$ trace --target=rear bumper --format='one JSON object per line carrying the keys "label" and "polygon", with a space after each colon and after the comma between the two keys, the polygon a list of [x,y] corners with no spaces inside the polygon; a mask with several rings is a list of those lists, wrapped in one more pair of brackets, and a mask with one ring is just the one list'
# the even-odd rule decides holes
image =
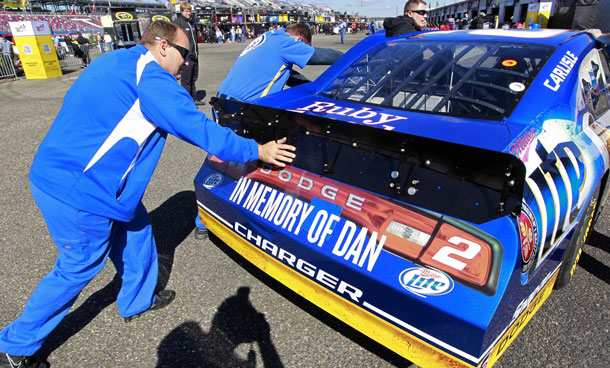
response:
{"label": "rear bumper", "polygon": [[[408,292],[401,283],[400,278],[405,271],[425,268],[413,262],[386,250],[381,251],[374,266],[367,270],[367,261],[359,265],[331,253],[333,238],[329,235],[325,244],[307,242],[303,233],[298,236],[279,225],[274,224],[231,200],[239,183],[224,171],[220,172],[204,165],[195,180],[195,185],[199,214],[203,223],[217,236],[252,264],[314,304],[357,330],[416,364],[426,367],[474,367],[482,365],[492,348],[483,346],[488,329],[488,324],[495,312],[501,293],[491,296],[469,286],[455,282],[446,294],[429,296]],[[327,212],[332,212],[334,204],[323,202],[328,205]]]}
{"label": "rear bumper", "polygon": [[[387,322],[367,309],[375,309],[374,305],[366,303],[367,310],[348,301],[292,268],[279,261],[272,255],[247,240],[235,231],[234,226],[222,218],[198,201],[198,210],[202,221],[208,229],[248,261],[275,279],[318,307],[377,342],[422,367],[476,367],[441,350],[406,331],[414,328],[386,313],[386,317],[393,319],[398,324],[402,324],[405,328],[399,328]],[[377,309],[378,314],[384,314],[382,310]]]}

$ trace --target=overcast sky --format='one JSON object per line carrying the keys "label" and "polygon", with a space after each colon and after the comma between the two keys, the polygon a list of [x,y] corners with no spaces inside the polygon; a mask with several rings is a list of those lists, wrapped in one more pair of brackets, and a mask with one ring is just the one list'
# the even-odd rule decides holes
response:
{"label": "overcast sky", "polygon": [[[406,0],[305,0],[305,2],[326,4],[334,10],[341,12],[355,13],[357,12],[361,15],[383,17],[395,16],[401,14]],[[455,0],[438,0],[439,7],[446,3],[453,4]],[[425,1],[428,3],[428,8],[436,6],[436,0]]]}

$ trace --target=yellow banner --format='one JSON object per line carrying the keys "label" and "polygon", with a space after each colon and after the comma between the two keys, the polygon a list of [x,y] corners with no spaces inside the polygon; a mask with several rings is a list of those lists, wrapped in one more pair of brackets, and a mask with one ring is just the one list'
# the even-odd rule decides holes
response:
{"label": "yellow banner", "polygon": [[543,2],[539,3],[532,3],[528,5],[528,8],[524,28],[528,28],[531,24],[539,24],[541,28],[547,28],[548,22],[549,21],[552,4],[551,2]]}
{"label": "yellow banner", "polygon": [[27,79],[44,79],[61,76],[62,73],[54,46],[52,37],[48,35],[46,36],[37,36],[15,37],[15,41],[18,48],[25,75]]}
{"label": "yellow banner", "polygon": [[3,0],[3,3],[4,7],[11,8],[24,8],[28,6],[29,2],[29,0]]}

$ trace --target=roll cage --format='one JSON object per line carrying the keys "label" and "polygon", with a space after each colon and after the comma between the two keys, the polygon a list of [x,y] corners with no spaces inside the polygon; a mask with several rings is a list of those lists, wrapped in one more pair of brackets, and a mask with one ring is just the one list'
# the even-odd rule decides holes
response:
{"label": "roll cage", "polygon": [[511,113],[555,48],[551,46],[543,45],[475,41],[432,41],[406,38],[388,41],[374,47],[351,64],[337,78],[321,91],[320,95],[334,99],[406,110],[467,117],[500,120]]}

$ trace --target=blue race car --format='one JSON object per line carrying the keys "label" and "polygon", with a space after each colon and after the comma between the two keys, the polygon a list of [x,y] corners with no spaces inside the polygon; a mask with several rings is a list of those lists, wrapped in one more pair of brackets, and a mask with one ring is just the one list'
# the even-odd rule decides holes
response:
{"label": "blue race car", "polygon": [[287,136],[298,152],[294,164],[282,169],[263,164],[226,162],[209,155],[194,181],[200,218],[212,232],[250,262],[325,311],[416,364],[425,367],[488,367],[494,364],[550,294],[569,283],[582,248],[607,197],[610,142],[610,56],[606,44],[587,33],[556,30],[520,31],[475,30],[419,33],[386,39],[383,33],[364,39],[314,81],[261,99],[252,104],[229,100],[214,101],[221,125],[262,142]]}

